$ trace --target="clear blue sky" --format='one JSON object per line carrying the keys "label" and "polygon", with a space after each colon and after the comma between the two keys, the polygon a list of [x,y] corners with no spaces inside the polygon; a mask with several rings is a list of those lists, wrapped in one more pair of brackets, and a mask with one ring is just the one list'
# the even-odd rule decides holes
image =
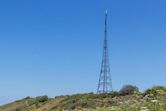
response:
{"label": "clear blue sky", "polygon": [[78,93],[91,92],[95,92],[97,88],[97,84],[99,76],[102,53],[104,21],[104,16],[105,8],[108,7],[109,13],[109,18],[110,54],[111,70],[113,82],[113,86],[115,90],[119,90],[124,84],[132,84],[138,86],[142,91],[155,85],[166,85],[166,4],[166,0],[1,0],[0,3],[0,88],[0,104],[4,104],[27,96],[47,95],[53,97],[57,95]]}

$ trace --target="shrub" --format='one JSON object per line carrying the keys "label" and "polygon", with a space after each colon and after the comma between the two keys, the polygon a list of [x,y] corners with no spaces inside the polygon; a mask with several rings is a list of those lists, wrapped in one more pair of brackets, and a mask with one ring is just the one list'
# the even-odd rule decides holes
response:
{"label": "shrub", "polygon": [[160,91],[158,90],[166,91],[166,88],[162,86],[155,86],[151,89],[156,90],[157,90]]}
{"label": "shrub", "polygon": [[151,94],[155,95],[160,94],[164,92],[166,92],[166,88],[162,86],[155,86],[150,89],[148,89],[143,93],[146,95]]}
{"label": "shrub", "polygon": [[139,93],[139,91],[138,87],[130,85],[127,85],[123,86],[121,90],[119,92],[120,95],[129,95]]}
{"label": "shrub", "polygon": [[48,101],[48,96],[40,96],[36,97],[36,102],[43,102]]}

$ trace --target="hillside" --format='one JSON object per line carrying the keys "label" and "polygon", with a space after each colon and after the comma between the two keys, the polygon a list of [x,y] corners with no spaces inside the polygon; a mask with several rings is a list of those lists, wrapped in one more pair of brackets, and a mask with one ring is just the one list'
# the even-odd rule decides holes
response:
{"label": "hillside", "polygon": [[46,96],[40,96],[35,98],[27,97],[21,100],[16,101],[14,102],[0,107],[0,111],[166,111],[166,88],[157,86],[159,87],[154,87],[150,89],[149,89],[143,93],[136,92],[133,90],[123,89],[123,91],[110,93],[108,94],[95,94],[91,93],[83,94],[68,95],[64,96],[60,96],[53,98],[49,98]]}

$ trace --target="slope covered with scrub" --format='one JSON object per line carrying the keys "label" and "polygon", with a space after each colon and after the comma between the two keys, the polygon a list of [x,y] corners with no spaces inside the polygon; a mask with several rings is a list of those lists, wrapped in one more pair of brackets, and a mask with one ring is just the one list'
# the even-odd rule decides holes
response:
{"label": "slope covered with scrub", "polygon": [[166,111],[166,89],[165,87],[161,87],[157,86],[159,87],[154,87],[150,89],[149,89],[143,93],[135,92],[135,90],[124,90],[119,92],[115,92],[107,94],[95,94],[91,93],[83,94],[79,94],[71,95],[61,96],[53,98],[49,98],[46,96],[40,96],[35,98],[27,97],[21,100],[16,101],[14,102],[0,107],[0,111]]}

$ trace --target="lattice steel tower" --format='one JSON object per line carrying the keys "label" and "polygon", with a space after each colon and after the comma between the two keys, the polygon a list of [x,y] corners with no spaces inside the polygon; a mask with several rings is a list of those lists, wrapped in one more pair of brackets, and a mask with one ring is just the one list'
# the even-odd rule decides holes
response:
{"label": "lattice steel tower", "polygon": [[99,81],[98,86],[97,93],[108,93],[113,91],[112,84],[112,82],[110,70],[109,56],[108,45],[108,28],[107,26],[108,22],[107,24],[108,20],[108,16],[107,11],[106,9],[105,18],[105,24],[104,39],[103,54],[101,68]]}

